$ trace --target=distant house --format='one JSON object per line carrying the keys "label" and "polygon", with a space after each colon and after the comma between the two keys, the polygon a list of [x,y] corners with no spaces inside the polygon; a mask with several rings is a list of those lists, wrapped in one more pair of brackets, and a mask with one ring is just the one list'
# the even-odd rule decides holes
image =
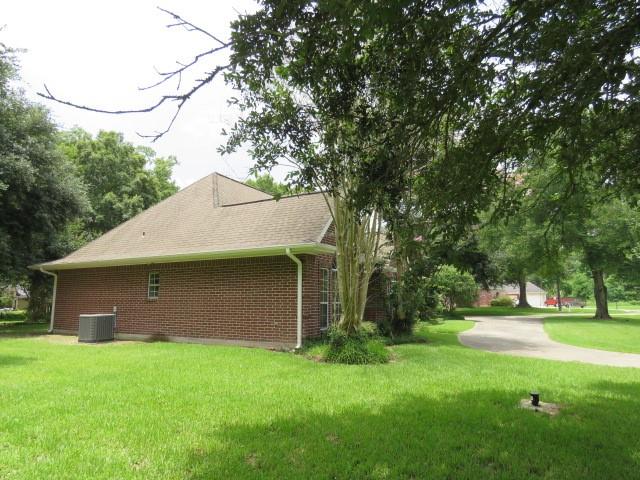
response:
{"label": "distant house", "polygon": [[8,297],[11,301],[10,308],[17,310],[27,310],[29,303],[29,297],[25,289],[18,285],[5,288],[4,290],[0,289],[0,295],[4,297]]}
{"label": "distant house", "polygon": [[[477,306],[489,306],[491,301],[491,300],[499,296],[508,296],[513,298],[515,304],[519,299],[520,293],[519,284],[509,284],[497,286],[489,290],[481,290],[478,295],[478,298],[474,305]],[[546,292],[532,282],[527,282],[526,286],[527,298],[528,303],[533,307],[544,307],[546,299]]]}
{"label": "distant house", "polygon": [[[320,193],[297,195],[274,200],[270,195],[214,172],[64,258],[34,266],[56,276],[51,322],[53,331],[72,334],[78,330],[78,315],[117,312],[117,337],[133,339],[160,338],[177,341],[218,342],[267,346],[299,346],[304,338],[316,337],[339,317],[340,303],[336,294],[335,244],[332,220],[326,201]],[[382,305],[373,289],[366,315],[371,319],[380,318]]]}
{"label": "distant house", "polygon": [[29,303],[29,297],[25,289],[19,286],[15,286],[13,290],[14,295],[13,296],[13,304],[12,306],[14,310],[24,310],[28,309]]}

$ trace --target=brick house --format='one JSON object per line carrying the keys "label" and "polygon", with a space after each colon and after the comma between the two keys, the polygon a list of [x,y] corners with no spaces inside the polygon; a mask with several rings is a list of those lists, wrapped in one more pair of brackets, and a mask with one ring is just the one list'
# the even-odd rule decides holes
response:
{"label": "brick house", "polygon": [[[331,215],[322,194],[315,193],[284,197],[277,201],[265,193],[219,174],[213,173],[145,211],[64,258],[32,267],[54,276],[54,299],[51,318],[51,332],[77,333],[79,314],[117,312],[117,337],[123,339],[163,339],[175,341],[236,344],[275,347],[301,345],[303,338],[317,337],[339,314],[340,305],[335,290],[335,243]],[[366,316],[376,319],[381,317],[381,303],[374,287]]]}
{"label": "brick house", "polygon": [[[500,285],[488,290],[483,289],[478,292],[478,296],[474,306],[481,307],[490,306],[492,300],[500,296],[507,296],[512,298],[515,304],[518,301],[520,294],[519,284],[507,284],[505,285]],[[544,307],[546,299],[546,292],[532,282],[526,282],[526,292],[528,303],[533,307]]]}

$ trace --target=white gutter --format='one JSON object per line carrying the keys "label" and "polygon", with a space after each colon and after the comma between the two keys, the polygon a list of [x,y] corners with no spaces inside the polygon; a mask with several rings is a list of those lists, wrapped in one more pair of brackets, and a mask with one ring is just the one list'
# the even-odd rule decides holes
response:
{"label": "white gutter", "polygon": [[56,301],[57,287],[58,275],[52,272],[44,270],[43,267],[40,267],[40,271],[45,274],[50,275],[54,277],[54,282],[52,300],[51,312],[50,321],[50,328],[48,329],[48,333],[53,333],[54,325],[54,321]]}
{"label": "white gutter", "polygon": [[285,251],[286,255],[294,261],[297,265],[297,338],[296,349],[300,349],[302,346],[302,264],[301,260],[292,253],[290,248],[286,248]]}
{"label": "white gutter", "polygon": [[212,252],[203,252],[128,258],[121,258],[73,262],[60,261],[28,266],[36,271],[42,267],[52,270],[60,270],[130,265],[144,265],[164,263],[187,262],[191,261],[257,257],[282,255],[283,249],[289,249],[296,254],[331,254],[335,252],[335,246],[316,243],[297,244],[227,250]]}

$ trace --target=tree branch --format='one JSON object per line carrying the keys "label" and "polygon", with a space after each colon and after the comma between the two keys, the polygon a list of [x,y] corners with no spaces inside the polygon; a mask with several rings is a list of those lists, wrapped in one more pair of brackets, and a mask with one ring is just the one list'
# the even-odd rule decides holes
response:
{"label": "tree branch", "polygon": [[[197,79],[189,90],[183,93],[178,93],[167,95],[162,95],[156,102],[141,108],[111,110],[84,105],[56,97],[45,84],[44,92],[37,92],[37,96],[65,105],[79,109],[92,112],[118,115],[123,114],[148,113],[156,110],[166,103],[174,102],[176,109],[167,127],[163,130],[148,135],[137,133],[140,137],[150,139],[154,142],[169,132],[185,103],[200,89],[211,82],[219,74],[230,67],[230,64],[217,66],[206,74],[203,78]],[[182,83],[182,74],[195,65],[205,57],[216,53],[229,47],[232,42],[224,42],[212,34],[168,10],[158,7],[159,10],[171,16],[177,22],[167,25],[168,28],[182,26],[188,31],[196,31],[210,38],[219,44],[219,46],[197,54],[191,62],[184,64],[180,62],[175,62],[179,65],[178,69],[163,72],[156,69],[157,74],[163,78],[151,85],[139,88],[139,90],[149,90],[162,85],[166,82],[177,77],[178,81],[176,91],[180,90]]]}
{"label": "tree branch", "polygon": [[196,31],[203,34],[217,42],[224,47],[228,46],[228,44],[222,41],[215,36],[209,32],[203,29],[184,19],[180,16],[173,12],[160,7],[156,7],[161,11],[169,15],[175,19],[177,23],[169,24],[168,23],[167,28],[178,27],[182,27],[189,31]]}

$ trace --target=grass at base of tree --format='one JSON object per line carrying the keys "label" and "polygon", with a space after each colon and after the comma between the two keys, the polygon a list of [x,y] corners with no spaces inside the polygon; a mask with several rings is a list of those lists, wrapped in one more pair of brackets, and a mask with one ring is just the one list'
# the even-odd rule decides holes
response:
{"label": "grass at base of tree", "polygon": [[[247,348],[166,343],[125,343],[94,345],[56,343],[56,336],[0,338],[0,479],[80,478],[103,479],[313,478],[430,479],[461,478],[512,479],[551,478],[636,478],[640,467],[640,374],[639,370],[511,357],[461,347],[456,334],[474,324],[468,321],[448,321],[437,325],[420,324],[419,333],[429,339],[428,344],[408,344],[391,347],[397,360],[388,364],[360,366],[311,362],[299,355]],[[561,404],[559,416],[551,417],[517,407],[533,388],[541,391],[542,400]]]}
{"label": "grass at base of tree", "polygon": [[640,316],[623,316],[615,317],[611,320],[598,320],[582,317],[545,317],[544,327],[549,337],[556,341],[572,345],[611,351],[634,353],[640,353]]}

